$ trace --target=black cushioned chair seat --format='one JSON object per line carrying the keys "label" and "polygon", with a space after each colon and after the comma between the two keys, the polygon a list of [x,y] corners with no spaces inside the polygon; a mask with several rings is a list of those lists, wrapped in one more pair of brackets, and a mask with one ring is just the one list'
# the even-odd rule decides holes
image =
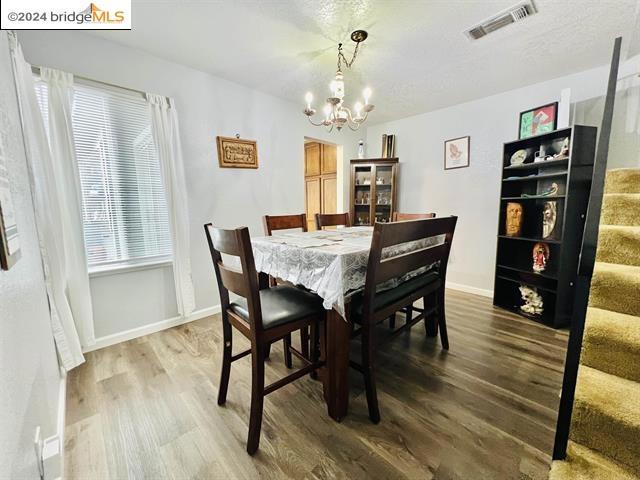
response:
{"label": "black cushioned chair seat", "polygon": [[[434,271],[429,271],[408,280],[393,288],[377,293],[374,298],[374,309],[378,310],[390,305],[418,290],[422,289],[427,286],[429,287],[425,294],[431,293],[440,287],[442,283],[438,273]],[[363,312],[363,294],[359,293],[353,298],[351,304],[351,313],[353,321],[360,323]]]}
{"label": "black cushioned chair seat", "polygon": [[[267,329],[298,320],[323,311],[322,299],[318,296],[312,293],[296,288],[283,285],[279,285],[271,288],[260,290],[260,298],[262,313],[263,327]],[[249,316],[247,302],[245,298],[240,297],[229,305],[230,310],[248,322]]]}

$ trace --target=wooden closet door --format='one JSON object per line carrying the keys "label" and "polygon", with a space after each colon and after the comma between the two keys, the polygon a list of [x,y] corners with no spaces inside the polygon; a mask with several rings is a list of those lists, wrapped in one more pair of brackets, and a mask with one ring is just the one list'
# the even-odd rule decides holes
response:
{"label": "wooden closet door", "polygon": [[337,178],[334,176],[322,176],[322,213],[337,213]]}
{"label": "wooden closet door", "polygon": [[321,145],[316,142],[305,144],[305,177],[319,175],[321,172]]}
{"label": "wooden closet door", "polygon": [[336,174],[337,170],[337,147],[332,145],[322,144],[321,167],[321,172],[324,176],[324,174]]}
{"label": "wooden closet door", "polygon": [[319,176],[314,178],[309,178],[305,179],[305,197],[306,213],[308,226],[308,230],[315,230],[315,213],[321,213],[322,204],[321,203],[321,180]]}

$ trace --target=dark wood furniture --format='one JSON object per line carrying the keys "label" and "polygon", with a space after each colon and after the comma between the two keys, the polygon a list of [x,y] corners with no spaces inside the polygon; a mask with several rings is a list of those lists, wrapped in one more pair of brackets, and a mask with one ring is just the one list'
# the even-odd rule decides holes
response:
{"label": "dark wood furniture", "polygon": [[[304,365],[301,369],[265,387],[264,368],[265,352],[270,344],[289,335],[294,331],[314,325],[313,331],[318,335],[320,323],[326,315],[320,297],[304,290],[282,285],[270,288],[259,289],[258,276],[255,267],[249,232],[246,227],[233,230],[225,230],[213,227],[210,223],[204,226],[217,280],[221,300],[224,343],[221,377],[217,403],[222,406],[226,401],[231,363],[250,354],[252,362],[252,380],[250,418],[247,445],[247,452],[252,456],[259,446],[264,396],[309,373],[314,372],[322,366],[317,349],[313,349],[311,361],[289,345],[288,350],[299,358]],[[251,348],[234,355],[232,351],[232,326],[250,340]],[[240,258],[241,272],[223,262],[221,253]],[[242,297],[232,303],[229,297],[230,291]],[[313,346],[319,343],[318,339],[314,339]]]}
{"label": "dark wood furniture", "polygon": [[315,142],[305,142],[305,207],[308,224],[308,230],[315,230],[314,218],[316,213],[335,213],[337,208],[337,146]]}
{"label": "dark wood furniture", "polygon": [[[424,311],[395,331],[399,332],[409,328],[424,318],[426,331],[429,336],[436,336],[439,330],[443,349],[449,349],[445,312],[445,284],[448,259],[456,223],[458,217],[444,217],[437,219],[430,219],[391,223],[375,223],[371,251],[369,255],[364,293],[351,301],[351,319],[362,326],[354,334],[362,334],[361,351],[361,364],[351,363],[353,367],[362,372],[364,376],[369,414],[370,419],[376,424],[380,420],[375,381],[375,325],[381,322],[404,306],[410,304],[422,297],[425,305]],[[444,234],[444,243],[390,257],[381,258],[383,249],[406,243],[436,236]],[[388,280],[400,277],[421,267],[431,267],[426,271],[404,282],[391,290],[376,291],[378,286]],[[438,321],[433,320],[433,313]]]}
{"label": "dark wood furniture", "polygon": [[[296,229],[300,228],[303,232],[307,232],[307,223],[306,214],[297,214],[293,215],[278,215],[280,216],[266,215],[263,218],[263,223],[266,236],[271,236],[274,231]],[[301,351],[304,356],[309,358],[309,332],[307,328],[302,328],[300,331]],[[284,336],[285,364],[288,368],[292,368],[292,358],[288,348],[291,346],[291,335]],[[269,279],[271,286],[275,286],[279,283],[275,278],[271,277]],[[281,281],[280,283],[286,283]]]}
{"label": "dark wood furniture", "polygon": [[381,158],[379,159],[363,159],[351,160],[350,203],[350,213],[354,225],[372,225],[376,222],[392,222],[392,217],[397,208],[397,194],[398,158]]}
{"label": "dark wood furniture", "polygon": [[433,213],[409,213],[393,212],[392,220],[393,222],[404,221],[423,219],[435,218],[437,214]]}
{"label": "dark wood furniture", "polygon": [[350,217],[348,213],[340,213],[338,214],[316,214],[315,218],[316,220],[316,226],[317,230],[321,230],[325,227],[340,226],[350,227],[351,225]]}
{"label": "dark wood furniture", "polygon": [[[574,291],[579,254],[592,179],[597,128],[577,125],[525,139],[504,143],[502,164],[501,194],[493,300],[495,305],[557,328],[569,324],[572,316]],[[524,304],[519,289],[521,285],[533,287],[542,298],[545,310],[539,315],[530,315],[521,311],[520,306]],[[521,234],[516,235],[506,231],[507,203],[519,203],[523,209]],[[545,243],[549,251],[549,257],[545,270],[538,273],[533,270],[533,248],[539,242]],[[543,217],[546,202],[556,202],[556,224],[552,234],[543,239]],[[523,164],[511,165],[511,155],[520,150],[525,150],[527,158]],[[543,156],[556,155],[555,159],[534,162],[534,156],[539,150]],[[565,138],[570,140],[568,155],[560,155]],[[559,189],[552,195],[542,195],[554,182]]]}
{"label": "dark wood furniture", "polygon": [[[393,222],[414,220],[421,219],[427,219],[436,217],[436,213],[409,213],[393,212],[392,220]],[[412,318],[414,309],[419,312],[423,312],[423,308],[416,307],[412,304],[402,308],[401,311],[405,314],[406,322],[409,322]],[[396,317],[395,313],[389,317],[389,325],[391,329],[395,328],[395,323]]]}

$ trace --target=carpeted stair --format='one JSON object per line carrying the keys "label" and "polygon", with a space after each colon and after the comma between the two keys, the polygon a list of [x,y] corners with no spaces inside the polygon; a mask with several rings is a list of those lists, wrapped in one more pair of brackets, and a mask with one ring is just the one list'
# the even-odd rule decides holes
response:
{"label": "carpeted stair", "polygon": [[597,256],[592,280],[575,397],[568,452],[565,460],[552,462],[549,480],[623,480],[640,479],[640,169],[618,169],[608,171],[600,223]]}

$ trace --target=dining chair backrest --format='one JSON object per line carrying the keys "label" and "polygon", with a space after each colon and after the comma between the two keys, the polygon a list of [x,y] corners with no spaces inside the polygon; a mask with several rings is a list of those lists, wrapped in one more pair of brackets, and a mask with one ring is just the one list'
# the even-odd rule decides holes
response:
{"label": "dining chair backrest", "polygon": [[[365,312],[372,312],[373,304],[377,286],[388,280],[401,277],[406,274],[423,267],[428,267],[437,263],[437,269],[438,275],[444,285],[449,254],[457,220],[456,216],[426,219],[390,223],[375,223],[367,270],[364,295],[364,306]],[[444,235],[444,241],[438,244],[407,251],[400,245]],[[395,246],[397,253],[389,254]]]}
{"label": "dining chair backrest", "polygon": [[[258,279],[254,260],[249,231],[247,227],[228,230],[215,227],[210,222],[204,226],[217,280],[223,314],[225,315],[229,306],[229,291],[246,299],[249,315],[251,332],[256,332],[262,330],[262,319]],[[222,254],[239,258],[242,272],[223,261]]]}
{"label": "dining chair backrest", "polygon": [[265,215],[263,218],[263,223],[266,236],[271,236],[273,231],[301,228],[303,232],[307,232],[307,223],[306,214],[297,214],[295,215],[283,215],[275,216]]}
{"label": "dining chair backrest", "polygon": [[316,228],[320,231],[323,227],[334,226],[341,226],[350,227],[351,225],[349,213],[329,214],[324,214],[316,213],[315,217],[316,221]]}
{"label": "dining chair backrest", "polygon": [[408,213],[394,212],[392,216],[392,221],[394,222],[411,220],[424,219],[435,218],[437,214],[433,213]]}

